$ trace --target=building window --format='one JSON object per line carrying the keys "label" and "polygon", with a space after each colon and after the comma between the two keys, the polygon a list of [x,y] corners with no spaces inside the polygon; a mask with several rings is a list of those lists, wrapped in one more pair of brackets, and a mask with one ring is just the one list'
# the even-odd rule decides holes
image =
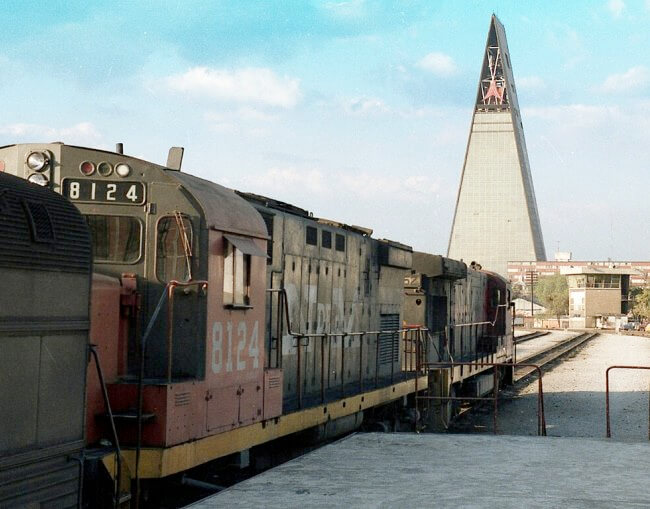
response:
{"label": "building window", "polygon": [[317,234],[317,230],[316,228],[311,226],[307,226],[306,229],[306,244],[316,246],[318,237]]}
{"label": "building window", "polygon": [[330,231],[323,230],[322,233],[321,239],[321,243],[322,247],[327,249],[331,249],[332,245],[332,235]]}
{"label": "building window", "polygon": [[156,265],[156,276],[162,282],[176,281],[185,282],[191,280],[192,235],[192,226],[190,220],[184,216],[179,215],[175,216],[167,216],[160,219],[158,223],[157,236]]}
{"label": "building window", "polygon": [[224,282],[223,287],[224,305],[235,306],[248,306],[250,303],[250,274],[251,258],[249,254],[245,254],[231,242],[224,240],[225,245],[224,254]]}
{"label": "building window", "polygon": [[336,251],[339,251],[344,252],[345,250],[345,236],[341,234],[336,234],[335,241],[335,247]]}

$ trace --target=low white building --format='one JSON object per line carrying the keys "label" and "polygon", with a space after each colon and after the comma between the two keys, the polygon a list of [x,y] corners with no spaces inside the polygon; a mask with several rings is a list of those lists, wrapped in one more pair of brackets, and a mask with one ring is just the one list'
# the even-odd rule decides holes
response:
{"label": "low white building", "polygon": [[546,312],[546,308],[538,304],[533,302],[531,307],[531,302],[529,299],[521,298],[517,298],[513,300],[515,307],[515,315],[520,316],[529,317],[533,315],[536,316],[540,315]]}

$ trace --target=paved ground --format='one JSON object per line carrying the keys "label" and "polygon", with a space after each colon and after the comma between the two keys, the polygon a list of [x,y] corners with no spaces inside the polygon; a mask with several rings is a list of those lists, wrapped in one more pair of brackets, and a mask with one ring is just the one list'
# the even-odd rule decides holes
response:
{"label": "paved ground", "polygon": [[230,488],[215,496],[192,505],[193,509],[254,507],[277,508],[339,508],[464,507],[538,508],[561,507],[580,508],[649,507],[650,487],[647,476],[650,471],[650,446],[646,443],[619,443],[603,440],[569,438],[474,435],[424,434],[355,434]]}
{"label": "paved ground", "polygon": [[[559,363],[543,376],[543,382],[547,429],[548,435],[579,437],[606,437],[605,405],[605,371],[607,367],[616,364],[650,366],[650,338],[626,335],[604,334],[591,340],[575,354]],[[650,371],[625,371],[613,370],[610,375],[612,438],[616,440],[633,440],[648,441],[648,392],[650,384]],[[512,395],[513,399],[499,403],[499,432],[506,434],[536,434],[537,381],[533,381]],[[472,429],[492,431],[492,409],[485,407],[484,412],[473,412],[472,422],[464,421],[460,423],[460,430],[468,432]]]}

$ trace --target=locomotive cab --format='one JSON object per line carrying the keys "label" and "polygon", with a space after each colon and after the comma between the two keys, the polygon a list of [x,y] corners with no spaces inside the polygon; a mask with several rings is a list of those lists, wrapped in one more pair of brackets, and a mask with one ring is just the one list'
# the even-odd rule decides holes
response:
{"label": "locomotive cab", "polygon": [[[143,444],[150,446],[169,446],[272,417],[280,412],[278,384],[268,381],[282,376],[278,369],[265,374],[264,328],[267,232],[263,220],[253,208],[229,189],[184,173],[122,154],[54,143],[46,145],[17,145],[0,148],[0,158],[7,171],[60,192],[83,213],[92,233],[95,271],[120,282],[119,322],[97,323],[104,315],[99,309],[92,327],[112,330],[108,337],[103,329],[102,362],[115,368],[106,373],[121,440],[128,445],[137,443],[135,420],[140,369],[144,372]],[[89,418],[90,437],[99,437],[106,422],[102,414]],[[99,385],[95,394],[89,394],[89,400],[100,400]]]}

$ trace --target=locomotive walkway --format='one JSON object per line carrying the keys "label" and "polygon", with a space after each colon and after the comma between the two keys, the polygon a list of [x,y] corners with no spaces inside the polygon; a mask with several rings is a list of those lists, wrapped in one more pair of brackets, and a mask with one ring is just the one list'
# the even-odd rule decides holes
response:
{"label": "locomotive walkway", "polygon": [[481,435],[413,434],[408,433],[388,434],[371,433],[353,435],[231,487],[218,494],[191,505],[193,509],[252,507],[282,508],[315,507],[475,507],[532,508],[565,507],[580,508],[647,507],[650,491],[647,474],[650,470],[650,456],[648,442],[628,443],[594,439]]}

